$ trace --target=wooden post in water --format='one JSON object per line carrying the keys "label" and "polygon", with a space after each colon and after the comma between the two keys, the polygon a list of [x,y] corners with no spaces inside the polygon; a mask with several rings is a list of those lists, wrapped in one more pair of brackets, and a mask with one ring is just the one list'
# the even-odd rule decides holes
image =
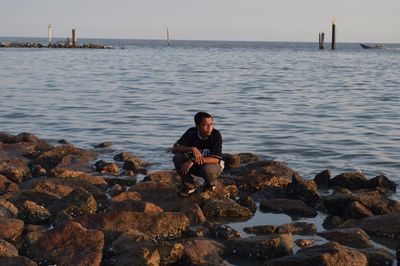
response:
{"label": "wooden post in water", "polygon": [[325,33],[323,32],[321,33],[319,33],[319,49],[323,50],[324,48],[324,39]]}
{"label": "wooden post in water", "polygon": [[75,47],[76,47],[77,41],[76,28],[74,29],[72,29],[72,46]]}
{"label": "wooden post in water", "polygon": [[336,29],[335,20],[333,20],[332,23],[332,38],[331,49],[334,50],[336,49]]}
{"label": "wooden post in water", "polygon": [[169,31],[167,27],[166,31],[167,35],[167,46],[170,46]]}
{"label": "wooden post in water", "polygon": [[51,24],[49,24],[48,29],[48,46],[52,45],[51,44],[52,35],[52,31]]}

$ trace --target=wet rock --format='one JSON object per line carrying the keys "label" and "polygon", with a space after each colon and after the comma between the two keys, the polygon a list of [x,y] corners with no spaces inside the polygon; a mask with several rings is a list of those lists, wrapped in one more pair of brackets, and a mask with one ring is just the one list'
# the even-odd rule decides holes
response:
{"label": "wet rock", "polygon": [[23,210],[25,201],[29,200],[37,203],[38,204],[47,208],[54,202],[59,199],[60,199],[60,197],[44,192],[38,192],[30,190],[25,190],[21,191],[15,192],[10,192],[6,194],[3,195],[3,198],[8,201],[9,201],[15,205],[18,209]]}
{"label": "wet rock", "polygon": [[286,186],[285,188],[281,187],[276,187],[270,186],[272,187],[267,187],[260,190],[253,194],[252,196],[255,201],[259,201],[275,199],[285,199],[287,198],[286,193]]}
{"label": "wet rock", "polygon": [[193,239],[183,242],[184,249],[183,262],[184,265],[222,265],[223,260],[220,256],[224,250],[224,246],[216,241],[205,239]]}
{"label": "wet rock", "polygon": [[108,192],[108,195],[109,193],[110,197],[114,197],[119,195],[120,194],[124,191],[125,191],[125,187],[124,189],[120,184],[115,184],[111,186]]}
{"label": "wet rock", "polygon": [[22,235],[24,227],[24,222],[20,220],[16,219],[8,218],[4,217],[0,217],[0,239],[6,240],[7,241],[11,241],[11,242],[15,240]]}
{"label": "wet rock", "polygon": [[87,189],[87,185],[91,186],[95,186],[105,191],[108,187],[108,184],[103,177],[89,175],[85,173],[63,169],[54,169],[52,172],[52,177],[55,178],[66,180],[64,183],[73,184],[75,184],[79,186],[85,186],[85,189]]}
{"label": "wet rock", "polygon": [[361,248],[365,248],[372,247],[372,243],[370,242],[369,237],[365,231],[361,229],[357,228],[351,228],[347,229],[338,229],[327,231],[317,233],[317,235],[321,236],[329,240],[337,242],[342,245],[349,246],[347,247]]}
{"label": "wet rock", "polygon": [[348,219],[344,221],[344,222],[337,226],[337,228],[352,228],[357,227],[360,223],[361,221],[360,220],[352,219]]}
{"label": "wet rock", "polygon": [[334,187],[336,186],[338,187],[342,187],[347,188],[351,190],[355,190],[362,189],[367,187],[367,179],[362,173],[358,172],[353,172],[355,173],[343,173],[339,175],[336,176],[330,180],[330,185]]}
{"label": "wet rock", "polygon": [[353,193],[354,199],[361,203],[365,206],[373,213],[376,215],[378,215],[390,213],[400,213],[400,203],[396,201],[384,198],[378,191],[357,191]]}
{"label": "wet rock", "polygon": [[108,237],[115,237],[128,230],[136,230],[156,238],[163,238],[180,236],[183,232],[189,230],[189,220],[184,214],[180,213],[165,212],[159,213],[150,212],[146,213],[140,212],[110,212],[112,213],[88,215],[77,219],[77,221],[87,228],[102,230]]}
{"label": "wet rock", "polygon": [[147,212],[163,212],[163,210],[158,206],[152,203],[143,201],[133,200],[127,200],[123,201],[113,201],[109,207],[109,211],[128,211]]}
{"label": "wet rock", "polygon": [[292,177],[292,181],[289,185],[288,183],[287,189],[286,191],[289,198],[296,199],[300,200],[304,202],[308,205],[314,207],[319,199],[320,199],[320,195],[317,191],[317,186],[315,182],[311,180],[307,181],[303,180],[297,173],[294,173]]}
{"label": "wet rock", "polygon": [[25,234],[38,231],[43,231],[47,230],[47,227],[42,225],[26,224],[25,225],[24,232]]}
{"label": "wet rock", "polygon": [[238,177],[237,184],[240,189],[249,190],[253,191],[261,189],[268,186],[279,186],[286,187],[289,182],[290,184],[291,177],[295,171],[287,166],[280,162],[274,161],[261,161],[259,162],[251,163],[247,165],[230,171],[230,174]]}
{"label": "wet rock", "polygon": [[292,249],[294,248],[294,244],[293,239],[291,234],[283,234],[282,235],[254,236],[246,238],[236,239],[232,239],[225,242],[229,253],[242,258],[262,260],[267,260],[281,257],[293,254]]}
{"label": "wet rock", "polygon": [[128,172],[131,172],[134,176],[134,174],[141,173],[146,174],[146,170],[144,169],[144,165],[145,165],[142,161],[135,158],[128,158],[130,159],[125,160],[122,168]]}
{"label": "wet rock", "polygon": [[115,177],[105,176],[104,179],[107,182],[108,186],[112,186],[117,185],[124,188],[125,190],[125,187],[129,187],[134,185],[138,182],[137,181],[136,177],[127,176],[123,176]]}
{"label": "wet rock", "polygon": [[314,217],[317,215],[317,211],[314,209],[306,205],[303,201],[290,199],[276,199],[274,200],[270,200],[262,201],[260,205],[260,210],[265,212],[282,213],[289,214],[287,215],[298,217]]}
{"label": "wet rock", "polygon": [[15,205],[8,201],[4,199],[0,198],[0,217],[13,218],[17,218],[19,211],[15,206]]}
{"label": "wet rock", "polygon": [[103,160],[102,160],[95,162],[96,171],[97,171],[101,174],[112,174],[116,176],[118,176],[120,172],[118,165],[115,163],[110,163]]}
{"label": "wet rock", "polygon": [[103,142],[98,144],[93,147],[97,148],[107,148],[111,146],[112,146],[112,142],[110,141],[106,142]]}
{"label": "wet rock", "polygon": [[0,257],[0,265],[5,266],[37,266],[37,264],[33,261],[28,259],[28,258],[22,256],[19,256],[15,257]]}
{"label": "wet rock", "polygon": [[125,191],[127,192],[123,192],[113,197],[112,200],[114,202],[124,201],[129,200],[137,201],[141,201],[142,199],[141,195],[137,192],[133,191]]}
{"label": "wet rock", "polygon": [[23,212],[22,210],[21,216],[24,221],[28,223],[37,224],[45,223],[49,221],[51,217],[51,213],[44,207],[40,205],[39,205],[33,201],[28,200],[24,202]]}
{"label": "wet rock", "polygon": [[114,156],[114,158],[113,158],[115,161],[122,162],[131,158],[137,158],[138,160],[138,157],[129,152],[122,152]]}
{"label": "wet rock", "polygon": [[90,150],[79,149],[73,145],[67,144],[66,145],[62,145],[54,148],[50,150],[43,152],[39,157],[35,159],[31,162],[31,166],[39,165],[44,168],[48,171],[54,168],[61,163],[63,158],[69,155],[74,155],[80,158],[80,161],[85,162],[97,159],[97,152]]}
{"label": "wet rock", "polygon": [[390,252],[382,248],[375,248],[371,247],[373,248],[369,248],[357,249],[366,256],[368,261],[368,266],[376,266],[389,265],[393,265],[393,262],[395,258]]}
{"label": "wet rock", "polygon": [[98,230],[88,230],[75,222],[68,222],[43,233],[27,250],[26,255],[30,258],[44,265],[56,264],[59,265],[100,265],[104,241],[104,236],[102,232]]}
{"label": "wet rock", "polygon": [[73,190],[73,191],[63,198],[54,202],[49,208],[49,211],[54,215],[62,211],[66,212],[73,217],[77,217],[82,216],[87,214],[91,214],[96,212],[97,208],[96,200],[89,192],[82,188],[77,188]]}
{"label": "wet rock", "polygon": [[62,158],[60,163],[55,167],[57,168],[52,171],[56,171],[56,169],[59,171],[69,171],[78,172],[89,173],[93,173],[95,169],[89,161],[83,160],[82,159],[79,155],[75,155],[71,154]]}
{"label": "wet rock", "polygon": [[170,171],[157,171],[150,174],[144,177],[143,181],[163,182],[164,183],[168,184],[172,187],[179,188],[181,184],[181,179],[177,172],[174,170]]}
{"label": "wet rock", "polygon": [[301,222],[294,222],[292,223],[280,225],[277,229],[276,233],[282,234],[283,233],[290,233],[293,235],[314,235],[317,231],[316,225],[311,223]]}
{"label": "wet rock", "polygon": [[225,240],[233,239],[242,237],[240,233],[231,227],[227,225],[223,224],[212,224],[210,227],[210,235],[218,239]]}
{"label": "wet rock", "polygon": [[331,172],[329,170],[325,170],[317,174],[314,178],[314,182],[317,184],[318,188],[328,188],[330,185]]}
{"label": "wet rock", "polygon": [[256,162],[260,160],[260,157],[257,155],[251,153],[243,152],[245,153],[240,153],[238,154],[240,158],[240,163],[242,164],[246,164],[252,162]]}
{"label": "wet rock", "polygon": [[348,203],[343,211],[343,214],[344,218],[349,218],[360,219],[372,216],[374,215],[371,211],[362,204],[357,201],[352,201]]}
{"label": "wet rock", "polygon": [[185,214],[188,218],[190,222],[190,225],[196,225],[204,223],[206,220],[206,218],[202,210],[198,204],[194,203],[190,204],[187,204],[189,205],[183,207],[180,211],[181,213]]}
{"label": "wet rock", "polygon": [[0,257],[14,257],[18,256],[18,251],[16,247],[10,243],[2,239],[0,239]]}
{"label": "wet rock", "polygon": [[211,217],[216,218],[249,218],[253,215],[251,211],[247,208],[241,206],[234,201],[228,198],[222,199],[216,199],[213,198],[206,200],[202,208],[205,216],[209,218]]}
{"label": "wet rock", "polygon": [[74,219],[74,217],[64,210],[56,214],[54,219],[53,222],[54,225],[58,225],[63,224],[69,221],[73,221]]}
{"label": "wet rock", "polygon": [[17,184],[7,179],[5,176],[1,175],[0,176],[0,195],[9,192],[18,191],[19,189]]}
{"label": "wet rock", "polygon": [[31,185],[30,188],[32,191],[50,194],[55,196],[58,197],[64,197],[74,190],[74,188],[68,185],[65,185],[61,183],[55,182],[54,183],[55,179],[46,179],[42,180],[34,180]]}
{"label": "wet rock", "polygon": [[295,241],[296,245],[302,249],[303,249],[310,246],[314,245],[316,241],[312,239],[298,239],[296,240]]}
{"label": "wet rock", "polygon": [[375,234],[373,235],[383,236],[394,239],[400,239],[400,214],[386,214],[384,215],[380,215],[364,218],[359,226],[368,233]]}
{"label": "wet rock", "polygon": [[344,222],[344,219],[338,216],[330,215],[324,219],[324,220],[323,224],[322,224],[325,229],[331,229],[335,228]]}
{"label": "wet rock", "polygon": [[256,226],[246,227],[242,229],[246,232],[246,233],[260,235],[266,235],[275,234],[275,233],[277,230],[278,226],[270,225],[259,225],[261,226]]}
{"label": "wet rock", "polygon": [[386,176],[382,175],[379,175],[367,181],[367,188],[373,189],[377,189],[381,192],[384,193],[388,193],[395,192],[396,190],[396,185],[393,181],[389,180]]}
{"label": "wet rock", "polygon": [[251,196],[243,196],[236,200],[236,202],[242,206],[247,208],[250,209],[253,214],[256,212],[257,208],[256,204],[254,200]]}
{"label": "wet rock", "polygon": [[342,246],[335,242],[329,242],[322,245],[317,245],[300,250],[294,255],[283,257],[265,262],[264,266],[265,265],[270,266],[289,266],[293,265],[299,266],[322,265],[348,265],[367,266],[368,264],[366,256],[362,253],[353,249]]}
{"label": "wet rock", "polygon": [[32,175],[24,159],[13,159],[11,160],[0,161],[0,175],[3,175],[13,182],[18,183],[28,180],[32,178]]}

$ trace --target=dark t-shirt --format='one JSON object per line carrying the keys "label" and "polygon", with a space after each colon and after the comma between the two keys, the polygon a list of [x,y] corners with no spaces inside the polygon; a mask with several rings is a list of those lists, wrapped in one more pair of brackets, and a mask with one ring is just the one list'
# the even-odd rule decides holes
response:
{"label": "dark t-shirt", "polygon": [[195,147],[199,149],[203,156],[207,157],[208,156],[215,157],[221,159],[222,157],[222,136],[218,130],[214,129],[211,134],[207,139],[203,139],[199,136],[197,127],[193,127],[188,129],[175,144],[176,145]]}

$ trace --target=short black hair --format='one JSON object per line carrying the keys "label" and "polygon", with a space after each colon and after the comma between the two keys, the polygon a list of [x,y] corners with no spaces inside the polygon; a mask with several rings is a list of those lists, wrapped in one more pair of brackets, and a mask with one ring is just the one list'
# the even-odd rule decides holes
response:
{"label": "short black hair", "polygon": [[212,115],[206,112],[199,112],[195,114],[194,119],[196,125],[198,125],[202,123],[203,118],[213,118]]}

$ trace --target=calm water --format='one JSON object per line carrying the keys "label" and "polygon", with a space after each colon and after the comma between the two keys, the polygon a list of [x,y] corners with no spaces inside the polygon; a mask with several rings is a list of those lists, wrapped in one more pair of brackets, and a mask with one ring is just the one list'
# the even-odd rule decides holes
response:
{"label": "calm water", "polygon": [[[400,184],[400,125],[399,121],[400,105],[400,50],[364,50],[357,44],[338,44],[336,51],[319,51],[315,43],[206,42],[175,41],[167,48],[164,41],[122,40],[90,40],[91,42],[111,45],[116,49],[102,50],[35,49],[0,49],[0,130],[15,134],[22,132],[31,132],[42,138],[53,141],[63,138],[76,145],[86,148],[103,141],[113,141],[112,151],[129,150],[148,161],[159,163],[152,170],[172,169],[171,154],[165,152],[193,122],[193,114],[200,110],[210,111],[215,117],[215,121],[224,138],[224,153],[253,152],[265,158],[284,161],[306,178],[312,178],[323,169],[330,169],[333,175],[346,171],[362,171],[370,178],[382,173]],[[400,199],[398,192],[395,198]]]}

